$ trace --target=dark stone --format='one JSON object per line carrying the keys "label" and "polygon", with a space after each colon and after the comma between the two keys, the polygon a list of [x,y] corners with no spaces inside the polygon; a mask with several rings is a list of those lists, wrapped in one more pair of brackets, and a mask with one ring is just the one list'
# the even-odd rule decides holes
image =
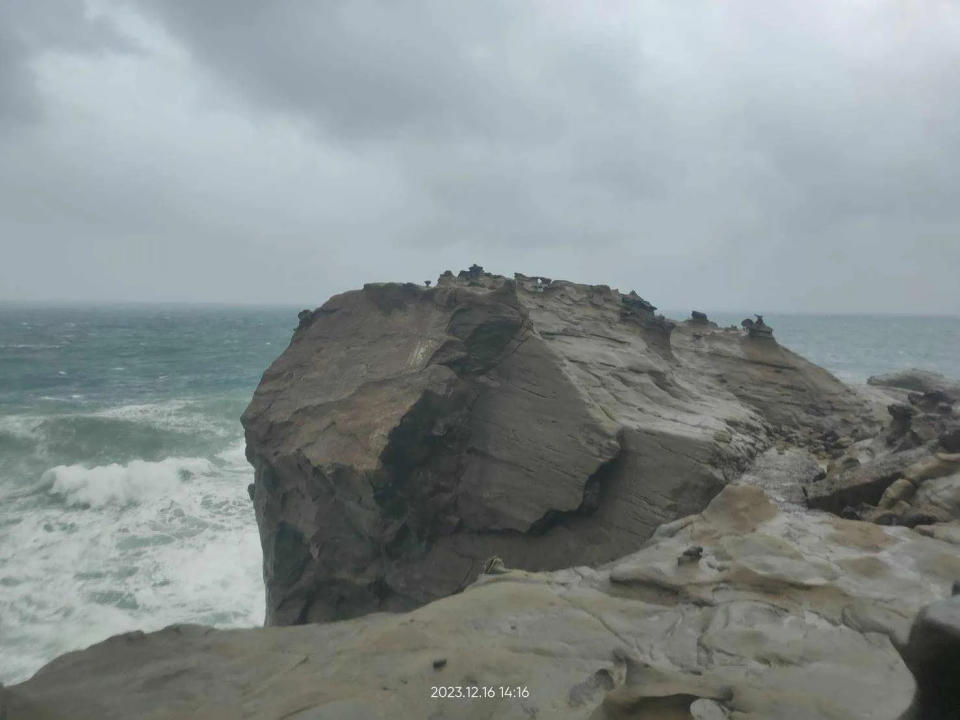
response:
{"label": "dark stone", "polygon": [[707,314],[695,310],[691,312],[691,320],[696,323],[705,323],[709,322]]}
{"label": "dark stone", "polygon": [[913,405],[928,413],[938,413],[942,407],[950,408],[951,402],[950,397],[943,390],[934,390],[922,393],[912,393],[908,394],[908,401]]}
{"label": "dark stone", "polygon": [[861,514],[854,508],[850,506],[846,506],[840,513],[840,517],[850,520],[862,520]]}
{"label": "dark stone", "polygon": [[773,328],[765,324],[762,315],[756,314],[756,321],[752,321],[747,319],[742,322],[742,326],[748,330],[748,337],[760,339],[772,339],[773,335]]}
{"label": "dark stone", "polygon": [[461,279],[472,280],[477,280],[485,274],[483,267],[477,264],[473,264],[466,270],[461,270],[458,275]]}
{"label": "dark stone", "polygon": [[248,494],[251,501],[254,501],[255,495],[255,483],[250,483],[247,487]]}
{"label": "dark stone", "polygon": [[306,309],[298,312],[298,330],[304,329],[310,325],[313,319],[314,312]]}
{"label": "dark stone", "polygon": [[274,537],[271,551],[266,558],[269,580],[281,586],[290,586],[299,580],[310,557],[308,546],[302,533],[295,527],[282,521],[278,524]]}
{"label": "dark stone", "polygon": [[631,290],[629,294],[621,295],[621,303],[629,308],[640,311],[652,313],[657,309],[656,307],[638,295],[635,291]]}
{"label": "dark stone", "polygon": [[683,552],[678,559],[678,565],[693,563],[699,562],[703,554],[703,550],[702,546],[692,546],[683,551]]}
{"label": "dark stone", "polygon": [[572,687],[568,696],[568,704],[572,707],[579,707],[591,701],[598,692],[605,692],[613,689],[617,685],[610,671],[604,668],[597,671],[591,675],[585,680]]}
{"label": "dark stone", "polygon": [[438,658],[433,661],[432,665],[435,670],[439,670],[443,668],[447,665],[447,660],[444,658]]}
{"label": "dark stone", "polygon": [[939,438],[939,443],[944,450],[949,453],[956,453],[960,452],[960,427],[951,430],[943,434]]}
{"label": "dark stone", "polygon": [[912,627],[908,643],[903,653],[904,659],[917,681],[917,718],[924,720],[957,720],[960,707],[960,606],[960,596],[953,597],[933,603],[919,613]]}

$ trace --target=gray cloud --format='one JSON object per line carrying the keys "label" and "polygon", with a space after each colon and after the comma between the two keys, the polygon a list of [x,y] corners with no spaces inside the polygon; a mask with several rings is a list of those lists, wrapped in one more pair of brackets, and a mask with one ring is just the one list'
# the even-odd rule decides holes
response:
{"label": "gray cloud", "polygon": [[957,205],[960,127],[960,6],[953,3],[617,3],[281,2],[140,0],[131,7],[102,2],[73,17],[58,4],[36,2],[0,46],[15,61],[0,64],[0,117],[17,118],[21,130],[0,137],[0,230],[21,270],[0,270],[0,296],[319,302],[331,293],[374,279],[414,279],[477,260],[502,273],[517,270],[636,288],[663,306],[779,310],[960,312],[960,209]]}
{"label": "gray cloud", "polygon": [[83,5],[69,0],[47,0],[39,3],[0,2],[0,124],[36,121],[41,110],[40,100],[35,91],[31,62],[36,56],[51,50],[85,53],[93,53],[105,50],[127,52],[135,51],[135,47],[117,33],[105,17],[88,14]]}

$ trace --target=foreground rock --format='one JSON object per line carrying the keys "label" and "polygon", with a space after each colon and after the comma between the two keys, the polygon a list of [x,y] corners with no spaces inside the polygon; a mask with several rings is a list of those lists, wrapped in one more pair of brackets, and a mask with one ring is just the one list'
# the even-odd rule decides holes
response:
{"label": "foreground rock", "polygon": [[[960,616],[960,594],[949,599],[937,602],[924,609],[915,621],[908,646],[904,654],[918,681],[918,716],[924,720],[953,720],[960,715]],[[960,583],[953,590],[960,593]]]}
{"label": "foreground rock", "polygon": [[340,619],[379,610],[405,610],[461,590],[476,577],[484,560],[495,554],[511,566],[539,571],[608,561],[638,548],[660,524],[699,510],[761,452],[778,440],[822,454],[837,441],[855,442],[875,429],[866,403],[828,373],[779,346],[769,333],[755,337],[700,321],[675,326],[635,293],[541,278],[492,276],[475,266],[456,277],[447,272],[434,287],[382,283],[334,297],[315,312],[305,311],[290,345],[265,374],[243,418],[249,459],[257,472],[252,493],[263,545],[268,625]]}
{"label": "foreground rock", "polygon": [[[730,718],[760,720],[775,718],[892,720],[911,717],[918,687],[897,649],[933,647],[910,625],[922,606],[949,595],[952,580],[960,575],[960,560],[953,546],[900,527],[886,527],[829,516],[781,510],[756,487],[730,485],[701,513],[664,526],[642,550],[604,567],[533,573],[510,569],[483,577],[464,592],[404,614],[378,614],[343,622],[297,627],[224,631],[182,626],[147,635],[128,634],[55,660],[29,681],[6,691],[8,720],[230,718],[556,718]],[[493,699],[434,699],[433,687],[492,688]],[[940,622],[942,612],[927,611],[923,627]],[[500,687],[518,688],[513,698],[502,697]],[[917,652],[919,667],[933,655]]]}

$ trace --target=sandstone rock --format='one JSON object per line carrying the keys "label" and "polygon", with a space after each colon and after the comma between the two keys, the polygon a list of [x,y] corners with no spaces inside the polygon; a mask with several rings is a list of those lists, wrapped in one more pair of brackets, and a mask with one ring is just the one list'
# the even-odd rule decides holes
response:
{"label": "sandstone rock", "polygon": [[248,457],[255,469],[254,505],[261,532],[269,625],[340,619],[379,610],[405,610],[458,591],[476,577],[484,560],[495,554],[509,567],[538,570],[604,562],[636,549],[662,523],[699,510],[785,428],[803,443],[831,432],[837,437],[866,437],[875,428],[865,402],[830,375],[771,341],[755,343],[737,333],[698,327],[699,341],[685,324],[675,328],[635,293],[519,275],[509,280],[475,266],[457,276],[445,273],[432,288],[409,284],[375,284],[333,298],[303,320],[287,349],[266,372],[244,417]]}
{"label": "sandstone rock", "polygon": [[917,532],[928,537],[932,537],[943,541],[952,543],[956,545],[960,545],[960,522],[954,521],[946,523],[938,523],[926,525],[920,523],[913,529]]}
{"label": "sandstone rock", "polygon": [[960,518],[960,471],[955,475],[928,480],[922,484],[910,501],[910,508],[905,514],[906,524],[910,526],[949,522]]}
{"label": "sandstone rock", "polygon": [[780,505],[798,507],[803,505],[807,496],[809,486],[825,478],[825,472],[812,454],[800,448],[791,448],[782,450],[770,449],[761,454],[753,465],[735,482],[760,487]]}
{"label": "sandstone rock", "polygon": [[900,478],[892,483],[884,492],[877,506],[882,509],[892,509],[898,502],[911,500],[916,491],[916,485],[907,478]]}
{"label": "sandstone rock", "polygon": [[850,467],[842,467],[819,482],[807,488],[807,504],[810,508],[826,510],[835,513],[848,506],[856,508],[864,504],[876,505],[887,489],[894,481],[904,476],[907,468],[916,463],[924,461],[930,457],[929,452],[922,447],[906,451],[880,455],[871,461]]}
{"label": "sandstone rock", "polygon": [[[905,720],[912,717],[916,683],[897,650],[912,645],[921,683],[939,687],[945,666],[929,662],[932,641],[911,626],[919,609],[945,596],[960,567],[954,547],[908,530],[842,520],[827,514],[781,510],[756,487],[731,485],[702,512],[662,527],[642,550],[606,566],[536,573],[517,570],[482,577],[465,591],[406,613],[380,613],[338,623],[223,631],[180,625],[156,633],[123,635],[54,661],[25,683],[6,689],[9,720],[237,718],[506,718],[730,718],[757,720],[776,718]],[[433,686],[497,688],[493,700],[432,698]],[[694,543],[704,548],[700,563],[677,566],[676,557]],[[943,613],[927,609],[921,628],[949,626]],[[500,698],[499,687],[526,687],[528,697]]]}
{"label": "sandstone rock", "polygon": [[856,442],[843,455],[828,466],[826,480],[807,493],[807,506],[837,512],[849,507],[860,516],[882,524],[903,524],[911,527],[946,521],[960,517],[960,510],[952,498],[952,483],[936,483],[922,496],[912,497],[912,488],[920,487],[933,480],[960,472],[960,455],[938,451],[952,447],[952,433],[960,432],[960,419],[952,404],[945,402],[946,394],[941,388],[921,393],[910,393],[907,404],[897,403],[887,406],[891,419],[883,439]]}

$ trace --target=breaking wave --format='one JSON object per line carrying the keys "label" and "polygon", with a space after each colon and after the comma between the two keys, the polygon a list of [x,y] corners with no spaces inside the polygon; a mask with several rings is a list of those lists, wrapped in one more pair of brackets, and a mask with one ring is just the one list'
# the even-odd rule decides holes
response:
{"label": "breaking wave", "polygon": [[71,506],[84,505],[97,508],[110,504],[127,505],[139,502],[145,498],[169,496],[176,493],[180,485],[188,481],[198,474],[209,473],[212,467],[210,461],[202,458],[168,458],[161,461],[151,462],[135,460],[124,465],[115,463],[103,466],[87,467],[80,465],[62,465],[47,470],[40,480],[45,484],[49,483],[51,493],[60,496]]}

